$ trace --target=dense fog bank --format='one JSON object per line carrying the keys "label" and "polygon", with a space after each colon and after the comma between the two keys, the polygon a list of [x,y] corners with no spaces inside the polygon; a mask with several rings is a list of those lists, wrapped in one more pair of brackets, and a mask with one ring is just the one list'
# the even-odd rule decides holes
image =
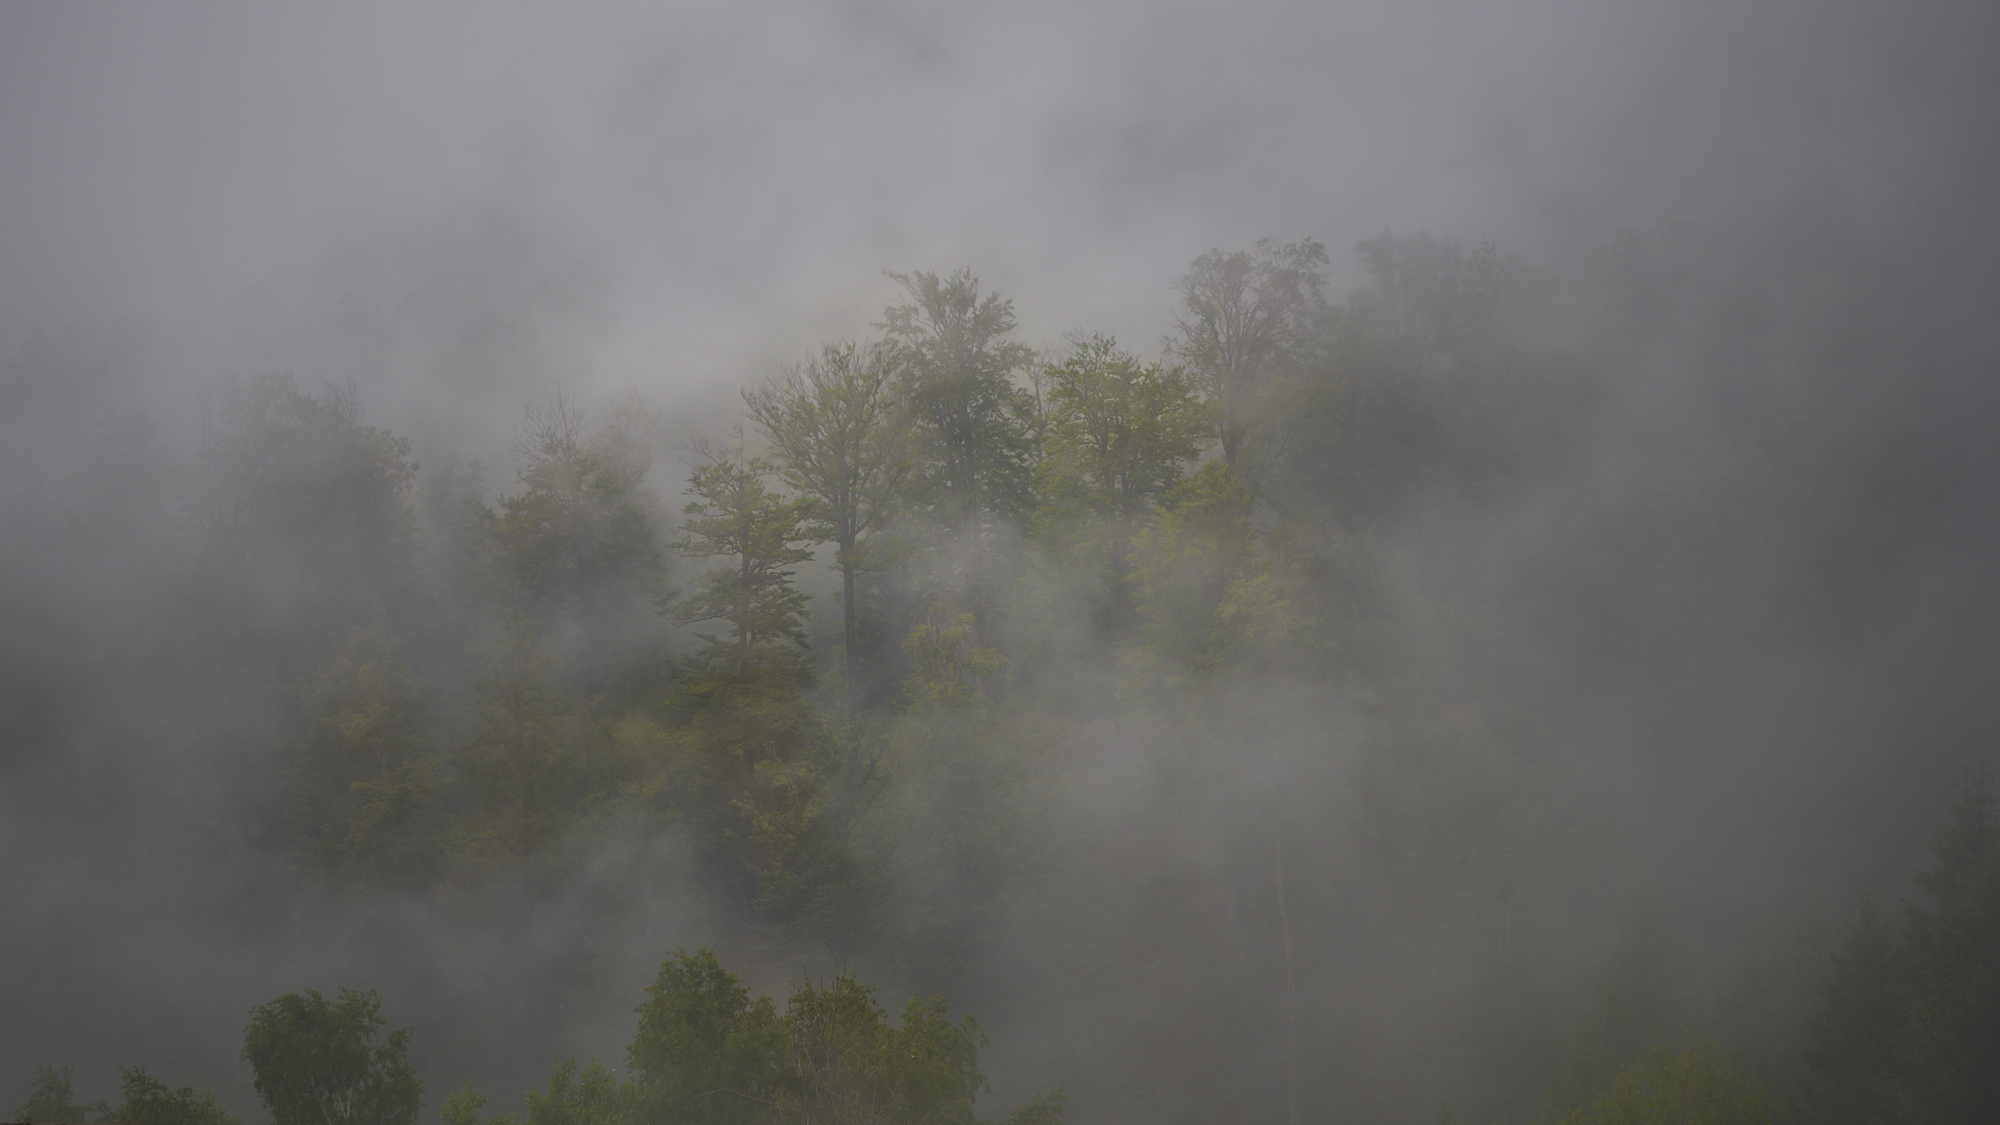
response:
{"label": "dense fog bank", "polygon": [[[1560,1119],[1603,1098],[1659,1044],[1763,1089],[1772,1113],[1832,1121],[1831,1073],[1880,1065],[1885,1112],[1948,1120],[1988,1032],[1930,992],[1989,921],[1997,650],[1994,251],[1990,18],[1942,4],[1917,15],[1768,6],[1673,14],[1526,3],[1505,18],[1439,9],[920,16],[891,6],[795,12],[782,35],[707,9],[558,21],[508,10],[467,29],[227,12],[9,15],[0,144],[11,147],[0,355],[0,897],[9,902],[0,1098],[25,1096],[36,1065],[76,1064],[76,1101],[108,1099],[129,1064],[264,1120],[242,1049],[250,1009],[302,989],[375,988],[423,1083],[423,1121],[468,1082],[510,1112],[563,1056],[619,1069],[621,1120],[664,1121],[643,990],[697,948],[779,1006],[851,974],[891,1013],[935,993],[986,1029],[984,1119],[1062,1087],[1073,1120]],[[1892,944],[1899,1030],[1873,1063],[1831,1063],[1829,1004]]]}

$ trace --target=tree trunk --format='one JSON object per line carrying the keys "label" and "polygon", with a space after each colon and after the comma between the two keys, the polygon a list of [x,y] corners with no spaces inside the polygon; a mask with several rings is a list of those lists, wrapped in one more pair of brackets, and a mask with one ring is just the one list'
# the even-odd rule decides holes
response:
{"label": "tree trunk", "polygon": [[839,559],[842,572],[843,592],[843,699],[845,719],[852,720],[855,715],[854,687],[856,652],[856,627],[857,613],[853,554],[854,544],[851,536],[842,540],[839,550]]}

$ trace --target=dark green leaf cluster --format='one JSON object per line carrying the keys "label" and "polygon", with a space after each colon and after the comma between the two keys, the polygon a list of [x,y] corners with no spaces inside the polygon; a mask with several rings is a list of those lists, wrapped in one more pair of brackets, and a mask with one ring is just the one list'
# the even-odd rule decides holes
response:
{"label": "dark green leaf cluster", "polygon": [[253,1069],[255,1088],[278,1125],[414,1125],[421,1109],[423,1087],[408,1058],[411,1031],[407,1028],[381,1035],[387,1021],[381,1014],[378,994],[343,988],[332,1001],[313,990],[287,994],[253,1009],[240,1057]]}

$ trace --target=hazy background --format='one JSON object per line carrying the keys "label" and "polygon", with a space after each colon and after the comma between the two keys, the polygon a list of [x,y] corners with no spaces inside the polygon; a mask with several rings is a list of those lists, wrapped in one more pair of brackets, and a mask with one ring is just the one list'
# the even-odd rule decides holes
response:
{"label": "hazy background", "polygon": [[[1408,628],[1436,630],[1440,660],[1547,725],[1553,805],[1587,804],[1619,837],[1569,889],[1583,930],[1606,926],[1638,882],[1686,927],[1840,913],[1856,888],[1906,872],[1952,776],[1992,757],[2000,727],[1999,448],[1992,435],[2000,369],[1999,21],[1978,3],[1512,3],[460,6],[289,11],[256,6],[14,6],[0,13],[0,463],[9,496],[27,495],[87,444],[127,411],[150,416],[165,456],[195,440],[200,387],[273,369],[356,386],[365,420],[409,436],[426,466],[453,452],[500,464],[524,403],[559,383],[590,399],[639,389],[679,437],[724,425],[736,392],[829,337],[863,333],[896,291],[880,270],[971,268],[1014,303],[1029,343],[1098,330],[1149,353],[1173,327],[1174,279],[1203,251],[1311,236],[1332,249],[1331,294],[1361,283],[1352,243],[1385,229],[1492,240],[1537,268],[1561,272],[1629,232],[1678,248],[1710,332],[1647,341],[1566,473],[1486,510],[1442,501],[1401,529]],[[255,1106],[234,1050],[246,1007],[292,987],[379,984],[393,1020],[415,1023],[432,1105],[470,1073],[513,1100],[556,1048],[619,1052],[632,996],[577,1019],[523,1007],[509,1024],[454,1025],[455,1004],[508,987],[566,932],[439,936],[416,903],[368,906],[377,941],[409,943],[409,979],[348,981],[340,933],[255,907],[283,870],[228,814],[242,794],[162,794],[217,741],[186,715],[153,726],[142,703],[67,709],[48,703],[60,653],[115,653],[145,591],[10,543],[0,880],[9,936],[0,940],[0,1105],[40,1062],[75,1061],[86,1095],[108,1093],[114,1064],[136,1061]],[[1661,501],[1771,484],[1760,462],[1704,460],[1759,427],[1811,434],[1823,459],[1656,664],[1608,662],[1592,628]],[[995,1083],[1010,1094],[1067,1080],[1049,1022],[1079,1017],[992,991]],[[650,945],[606,952],[642,975],[676,933],[668,907]],[[1785,602],[1800,573],[1834,574],[1832,604]],[[108,497],[126,519],[172,521],[137,497]],[[1487,607],[1481,620],[1449,619],[1455,598]]]}

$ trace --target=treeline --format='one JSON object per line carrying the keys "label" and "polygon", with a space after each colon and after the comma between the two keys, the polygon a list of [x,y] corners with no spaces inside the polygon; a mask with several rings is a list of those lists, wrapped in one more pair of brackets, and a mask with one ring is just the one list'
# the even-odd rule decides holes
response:
{"label": "treeline", "polygon": [[[1978,879],[1925,875],[1925,911],[1865,913],[1832,957],[1825,1011],[1893,1011],[1893,1018],[1802,1015],[1822,966],[1798,965],[1717,998],[1675,960],[1692,924],[1578,890],[1648,880],[1610,826],[1626,810],[1578,764],[1610,751],[1583,701],[1612,700],[1629,726],[1666,732],[1622,752],[1697,758],[1732,652],[1776,638],[1794,650],[1867,633],[1898,537],[1922,529],[1893,490],[1845,508],[1822,502],[1859,477],[1849,415],[1765,409],[1765,367],[1810,317],[1778,304],[1771,278],[1723,285],[1701,247],[1628,239],[1560,269],[1533,269],[1485,244],[1382,235],[1357,247],[1365,284],[1331,297],[1326,250],[1308,241],[1202,255],[1174,285],[1174,330],[1160,349],[1088,335],[1039,351],[972,273],[893,275],[900,295],[875,322],[745,393],[739,422],[682,451],[685,479],[663,479],[659,420],[639,398],[597,404],[554,393],[527,408],[504,469],[450,457],[419,467],[407,439],[362,418],[355,392],[271,374],[215,384],[191,452],[165,450],[140,418],[115,417],[9,503],[0,706],[50,822],[113,811],[162,840],[131,860],[101,831],[103,885],[50,876],[41,913],[129,919],[184,910],[264,935],[338,926],[349,978],[385,984],[406,948],[366,927],[396,909],[447,935],[518,933],[546,914],[535,970],[489,990],[540,1037],[557,1012],[620,1010],[630,951],[701,945],[766,981],[822,956],[900,995],[952,994],[1003,1027],[1043,1029],[1009,1058],[1068,1085],[1077,1117],[1191,1124],[1224,1116],[1400,1118],[1449,1102],[1466,1120],[1557,1120],[1660,1082],[1769,1092],[1762,1112],[1953,1119],[1921,1090],[1964,1088],[1984,1009],[1960,1008],[1994,934]],[[651,1120],[599,1071],[561,1068],[529,1108],[588,1096]],[[1885,355],[1846,323],[1798,362],[1867,376]],[[1740,413],[1648,429],[1662,386],[1690,400],[1713,384]],[[119,1104],[82,1114],[138,1125],[149,1104],[210,1105],[141,1074]],[[907,1034],[865,1004],[868,1051]],[[757,1062],[803,1099],[796,1054]],[[789,1015],[769,1010],[758,1034],[797,1046]],[[1664,450],[1609,450],[1635,432]],[[1631,494],[1592,508],[1594,487]]]}
{"label": "treeline", "polygon": [[[690,848],[684,875],[722,909],[836,951],[894,949],[904,959],[935,957],[971,904],[990,895],[973,872],[1000,873],[1024,860],[1016,826],[978,826],[1034,782],[1034,762],[1080,724],[1169,709],[1190,694],[1232,682],[1282,682],[1308,689],[1368,660],[1368,537],[1414,490],[1480,487],[1524,450],[1482,450],[1456,430],[1493,363],[1531,351],[1505,315],[1521,270],[1488,247],[1381,238],[1364,246],[1376,283],[1344,306],[1322,293],[1326,253],[1312,242],[1205,255],[1180,282],[1179,332],[1159,358],[1143,358],[1103,336],[1039,355],[1017,340],[1011,304],[966,273],[897,275],[904,301],[884,310],[879,340],[829,345],[775,381],[746,392],[742,427],[697,449],[677,521],[649,484],[655,420],[635,398],[591,417],[579,402],[555,394],[532,407],[516,439],[513,483],[489,500],[485,469],[451,462],[421,477],[406,442],[359,420],[352,397],[276,375],[224,383],[196,467],[201,527],[188,607],[225,655],[289,694],[277,829],[323,869],[407,887],[476,887],[539,866],[581,863],[606,835],[671,831]],[[884,872],[917,840],[952,854],[965,901],[911,913],[888,903]],[[894,822],[882,803],[895,787],[948,792],[933,824]],[[799,583],[815,559],[839,581],[816,600]],[[1509,393],[1561,380],[1564,371],[1521,373]],[[894,932],[912,913],[934,920],[919,932]]]}
{"label": "treeline", "polygon": [[[529,1088],[525,1116],[493,1115],[485,1125],[777,1125],[784,1122],[870,1121],[924,1125],[977,1125],[973,1101],[988,1088],[977,1058],[988,1040],[971,1016],[953,1022],[943,997],[911,998],[898,1024],[889,1022],[871,987],[848,975],[795,986],[782,1014],[768,997],[754,997],[711,951],[670,955],[647,992],[627,1058],[630,1077],[622,1079],[598,1062],[557,1061],[544,1087]],[[422,1117],[424,1086],[410,1061],[411,1031],[387,1032],[378,994],[343,988],[332,1000],[313,990],[287,994],[253,1009],[240,1054],[255,1074],[255,1088],[275,1125],[416,1125]],[[73,1068],[39,1066],[27,1102],[14,1111],[13,1121],[125,1125],[242,1125],[209,1091],[172,1090],[141,1067],[122,1068],[119,1104],[74,1105]],[[1061,1125],[1063,1094],[1057,1090],[1014,1109],[1003,1125]],[[469,1085],[444,1100],[440,1112],[447,1125],[480,1125],[485,1096]]]}
{"label": "treeline", "polygon": [[[1933,862],[1912,879],[1926,898],[1891,914],[1873,890],[1863,897],[1820,968],[1800,1059],[1805,1081],[1773,1097],[1705,1038],[1674,1047],[1658,1013],[1632,1027],[1630,997],[1583,1025],[1543,1109],[1543,1119],[1565,1125],[1696,1122],[1725,1125],[1989,1122],[2000,1107],[1992,1069],[2000,1048],[2000,803],[1984,774],[1967,778],[1927,844]],[[623,1079],[597,1061],[558,1060],[543,1085],[527,1090],[525,1117],[491,1116],[484,1125],[757,1125],[802,1121],[976,1124],[975,1101],[990,1088],[977,1060],[988,1039],[971,1016],[953,1022],[943,997],[912,997],[892,1024],[869,986],[850,975],[795,985],[782,1014],[769,997],[756,997],[707,950],[679,951],[663,962],[641,1005]],[[410,1030],[383,1035],[379,996],[343,988],[333,1001],[312,990],[287,994],[253,1010],[241,1054],[276,1125],[417,1125],[425,1090],[409,1060]],[[126,1125],[242,1125],[210,1092],[171,1088],[141,1067],[122,1068],[119,1103],[74,1104],[71,1066],[41,1066],[13,1121]],[[1061,1125],[1064,1097],[1060,1089],[1014,1108],[1002,1125]],[[486,1096],[469,1085],[442,1101],[446,1125],[480,1125]]]}

